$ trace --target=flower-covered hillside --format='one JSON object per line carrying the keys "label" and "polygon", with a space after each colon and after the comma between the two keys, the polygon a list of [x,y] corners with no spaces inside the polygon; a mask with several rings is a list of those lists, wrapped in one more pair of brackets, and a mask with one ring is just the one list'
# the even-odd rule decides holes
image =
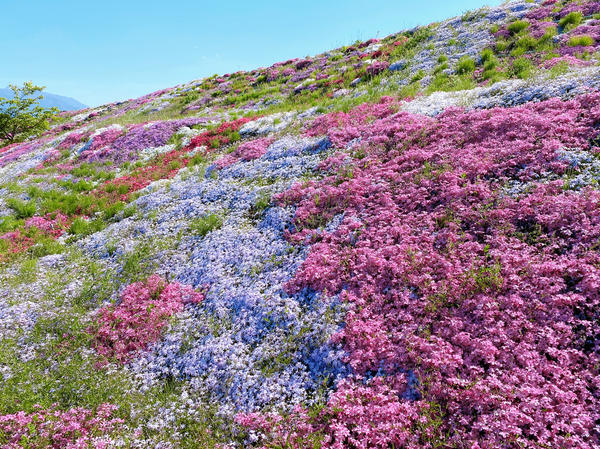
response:
{"label": "flower-covered hillside", "polygon": [[44,136],[0,149],[0,448],[480,448],[600,448],[600,73],[594,32],[600,8],[594,1],[514,2],[439,23],[262,69],[196,81],[130,101],[62,116]]}

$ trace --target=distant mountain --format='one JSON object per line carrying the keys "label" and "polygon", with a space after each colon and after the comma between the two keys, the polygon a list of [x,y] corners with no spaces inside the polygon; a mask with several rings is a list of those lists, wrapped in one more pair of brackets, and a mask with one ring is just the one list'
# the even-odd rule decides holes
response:
{"label": "distant mountain", "polygon": [[[78,110],[87,108],[87,106],[80,102],[72,98],[55,94],[45,92],[41,92],[44,98],[40,101],[40,105],[47,108],[56,107],[62,111]],[[0,88],[0,97],[8,98],[12,98],[13,94],[11,89],[7,87],[8,88]]]}

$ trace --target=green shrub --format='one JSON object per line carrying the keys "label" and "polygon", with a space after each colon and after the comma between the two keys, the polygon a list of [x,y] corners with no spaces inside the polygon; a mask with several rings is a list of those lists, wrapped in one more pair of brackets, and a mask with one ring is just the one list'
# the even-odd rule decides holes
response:
{"label": "green shrub", "polygon": [[223,219],[218,215],[214,214],[210,214],[203,217],[193,220],[190,224],[189,229],[195,234],[203,237],[213,230],[221,228],[223,223]]}
{"label": "green shrub", "polygon": [[425,72],[423,70],[419,70],[411,79],[411,83],[414,83],[421,80],[422,79],[426,76]]}
{"label": "green shrub", "polygon": [[594,39],[590,36],[586,35],[582,35],[580,36],[574,36],[570,38],[567,44],[572,47],[579,46],[591,46],[595,43]]}
{"label": "green shrub", "polygon": [[517,40],[516,45],[517,48],[521,48],[525,51],[529,51],[533,50],[537,47],[538,41],[530,35],[526,35]]}
{"label": "green shrub", "polygon": [[475,63],[473,59],[467,56],[463,56],[458,62],[457,64],[456,73],[460,75],[463,75],[472,73],[475,69]]}
{"label": "green shrub", "polygon": [[578,11],[575,11],[568,14],[559,21],[559,25],[562,29],[567,31],[576,27],[582,22],[583,17],[582,13]]}
{"label": "green shrub", "polygon": [[565,61],[561,61],[561,62],[552,66],[550,70],[550,74],[551,78],[555,78],[562,75],[566,74],[569,70],[569,64]]}
{"label": "green shrub", "polygon": [[57,241],[49,237],[45,237],[40,239],[36,244],[29,249],[29,253],[34,257],[42,257],[53,254],[57,254],[61,253],[65,250],[65,246]]}
{"label": "green shrub", "polygon": [[499,52],[505,51],[510,45],[510,43],[508,41],[501,39],[496,42],[496,50]]}
{"label": "green shrub", "polygon": [[22,219],[32,217],[36,212],[36,206],[34,201],[23,201],[19,199],[15,198],[8,198],[6,201],[7,206],[14,211],[17,219]]}
{"label": "green shrub", "polygon": [[124,209],[125,205],[126,204],[120,201],[109,206],[105,209],[103,213],[103,217],[106,221],[111,219],[117,214]]}
{"label": "green shrub", "polygon": [[95,220],[87,221],[81,218],[76,218],[72,223],[69,229],[69,233],[76,236],[84,236],[92,234],[101,230],[105,227],[105,223],[101,220],[97,219]]}
{"label": "green shrub", "polygon": [[484,64],[491,60],[495,60],[496,58],[494,53],[492,49],[487,48],[482,51],[481,56],[481,60],[482,64]]}
{"label": "green shrub", "polygon": [[77,214],[85,214],[89,215],[98,205],[98,200],[90,195],[75,193],[66,193],[56,190],[49,190],[41,193],[41,197],[42,201],[40,207],[41,211],[39,212],[43,215],[47,213],[59,211],[69,216]]}
{"label": "green shrub", "polygon": [[518,20],[514,22],[510,24],[509,24],[507,28],[510,33],[514,35],[518,34],[529,27],[529,22],[522,20]]}
{"label": "green shrub", "polygon": [[[0,234],[7,232],[13,231],[19,227],[23,224],[23,220],[17,219],[10,215],[0,217]],[[0,241],[6,241],[1,239],[0,239]]]}
{"label": "green shrub", "polygon": [[524,79],[529,77],[533,68],[533,64],[529,59],[525,58],[518,58],[513,61],[512,66],[510,70],[510,74],[518,78]]}

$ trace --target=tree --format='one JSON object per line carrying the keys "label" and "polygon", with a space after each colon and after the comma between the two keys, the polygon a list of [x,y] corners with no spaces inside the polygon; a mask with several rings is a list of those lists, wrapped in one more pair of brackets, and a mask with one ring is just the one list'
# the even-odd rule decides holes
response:
{"label": "tree", "polygon": [[42,91],[45,87],[36,86],[31,82],[25,82],[21,88],[15,85],[8,85],[13,92],[13,98],[4,98],[0,97],[0,145],[5,145],[24,140],[28,137],[41,134],[44,131],[49,128],[50,121],[55,118],[59,110],[56,108],[44,108],[37,103],[42,99],[44,95],[34,96],[37,93]]}

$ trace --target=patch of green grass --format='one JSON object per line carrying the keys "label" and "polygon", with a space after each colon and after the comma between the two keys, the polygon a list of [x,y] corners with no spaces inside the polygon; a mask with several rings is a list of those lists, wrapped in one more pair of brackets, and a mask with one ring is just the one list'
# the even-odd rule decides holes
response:
{"label": "patch of green grass", "polygon": [[109,220],[113,218],[114,217],[125,208],[125,203],[121,201],[112,204],[105,209],[104,210],[102,215],[104,219],[105,220]]}
{"label": "patch of green grass", "polygon": [[573,36],[568,40],[567,45],[572,47],[579,46],[590,46],[594,45],[595,41],[594,40],[591,36],[587,35],[582,35],[578,36]]}
{"label": "patch of green grass", "polygon": [[513,50],[513,53],[520,52],[525,53],[523,52],[531,51],[537,48],[538,42],[536,39],[529,35],[526,35],[519,38],[515,43],[515,50]]}
{"label": "patch of green grass", "polygon": [[59,254],[65,251],[65,246],[54,239],[47,237],[43,237],[38,240],[36,244],[29,249],[28,253],[37,258],[42,257],[53,254]]}
{"label": "patch of green grass", "polygon": [[23,219],[31,217],[36,213],[36,205],[34,201],[23,201],[17,198],[8,198],[6,201],[6,205],[13,210],[17,219]]}
{"label": "patch of green grass", "polygon": [[551,78],[555,78],[565,74],[569,71],[569,64],[565,61],[561,61],[561,62],[556,64],[552,67],[549,70]]}
{"label": "patch of green grass", "polygon": [[23,219],[18,219],[11,215],[0,217],[0,233],[3,233],[13,231],[23,225]]}
{"label": "patch of green grass", "polygon": [[271,195],[267,192],[262,192],[258,197],[255,203],[250,210],[250,218],[258,219],[266,209],[270,206],[271,202]]}
{"label": "patch of green grass", "polygon": [[209,214],[205,216],[195,219],[190,222],[189,228],[192,233],[196,235],[204,237],[210,232],[211,232],[222,227],[223,221],[222,217],[216,214]]}
{"label": "patch of green grass", "polygon": [[129,218],[133,216],[134,216],[137,211],[137,206],[134,204],[132,204],[123,209],[123,218]]}
{"label": "patch of green grass", "polygon": [[529,22],[522,20],[517,20],[517,21],[510,23],[507,28],[510,33],[514,35],[518,34],[525,30],[530,26]]}
{"label": "patch of green grass", "polygon": [[90,235],[96,232],[100,231],[106,227],[106,223],[102,220],[98,219],[90,220],[89,221],[79,217],[72,222],[68,232],[76,237],[80,237]]}
{"label": "patch of green grass", "polygon": [[154,251],[153,246],[147,242],[141,242],[130,252],[124,255],[121,262],[122,270],[119,276],[120,281],[125,284],[140,280],[148,276],[152,271],[156,263],[152,259]]}
{"label": "patch of green grass", "polygon": [[559,21],[559,27],[563,29],[563,31],[568,31],[575,28],[582,22],[583,18],[582,12],[575,11],[568,14]]}
{"label": "patch of green grass", "polygon": [[533,70],[533,63],[527,58],[522,57],[514,60],[511,67],[509,73],[513,76],[521,79],[525,79],[529,78],[532,74]]}
{"label": "patch of green grass", "polygon": [[419,70],[411,79],[410,83],[415,83],[423,79],[426,75],[425,71],[421,70]]}
{"label": "patch of green grass", "polygon": [[457,63],[456,72],[458,75],[462,75],[471,74],[475,69],[475,61],[471,58],[467,56],[463,56]]}

